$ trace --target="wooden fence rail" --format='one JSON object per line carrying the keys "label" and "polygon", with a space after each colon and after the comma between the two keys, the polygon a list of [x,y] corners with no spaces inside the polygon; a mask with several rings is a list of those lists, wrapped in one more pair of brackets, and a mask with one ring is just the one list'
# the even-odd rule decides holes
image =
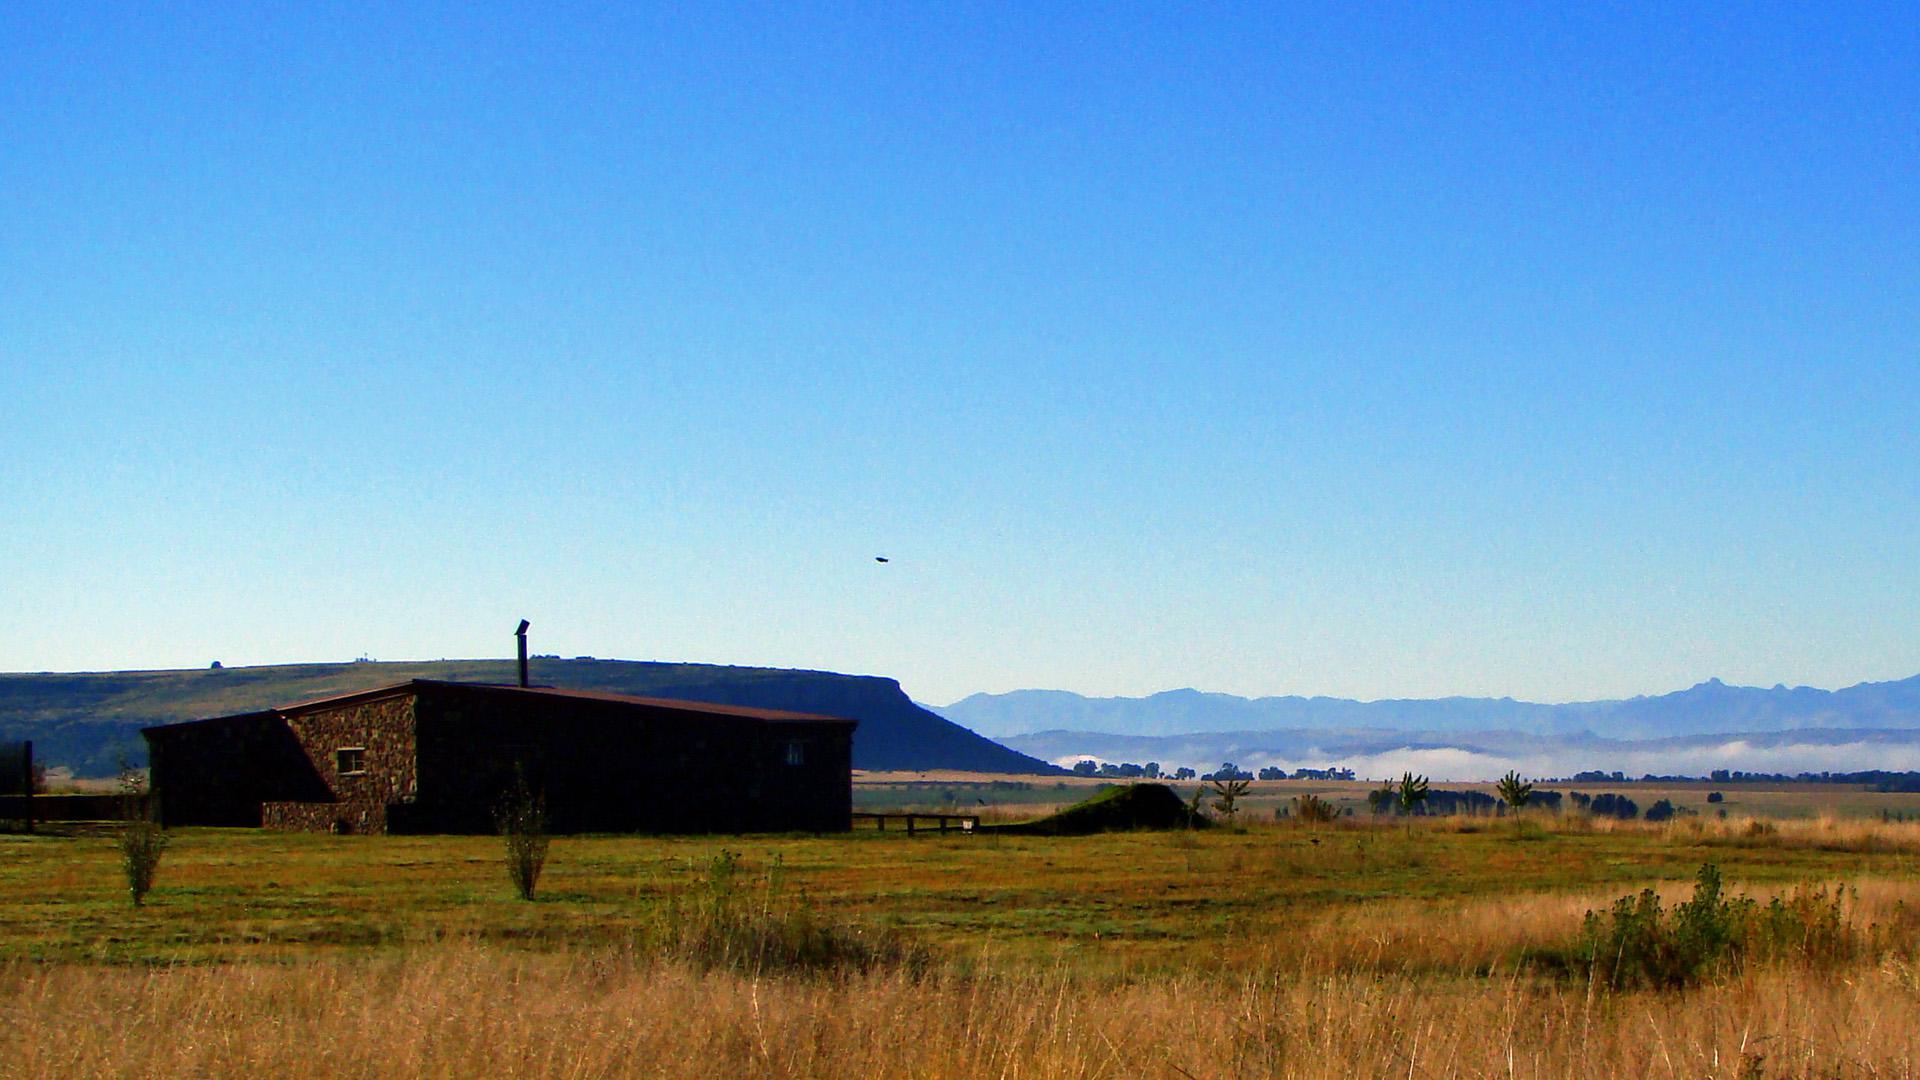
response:
{"label": "wooden fence rail", "polygon": [[16,795],[0,795],[0,819],[51,822],[117,821],[126,819],[129,814],[146,815],[150,810],[149,796],[143,795],[130,797],[114,794],[43,794],[34,796]]}
{"label": "wooden fence rail", "polygon": [[936,831],[944,834],[952,830],[970,834],[979,827],[980,817],[975,815],[935,813],[881,812],[855,812],[851,816],[856,827],[861,821],[872,821],[878,831],[887,831],[889,821],[903,824],[905,833],[911,837],[919,831]]}

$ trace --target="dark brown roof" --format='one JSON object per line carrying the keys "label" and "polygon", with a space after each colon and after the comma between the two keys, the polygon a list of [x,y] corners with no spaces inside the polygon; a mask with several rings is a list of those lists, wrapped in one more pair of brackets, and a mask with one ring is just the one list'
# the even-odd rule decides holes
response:
{"label": "dark brown roof", "polygon": [[432,680],[414,680],[420,684],[463,690],[480,689],[563,698],[601,701],[773,722],[822,722],[852,724],[857,722],[847,718],[793,711],[710,703],[678,699],[644,697],[597,691],[576,690],[548,687],[522,687],[506,684],[457,683]]}
{"label": "dark brown roof", "polygon": [[574,700],[585,700],[767,723],[795,723],[855,725],[854,719],[789,711],[717,704],[676,699],[652,698],[593,691],[571,690],[555,688],[418,679],[345,694],[328,696],[255,712],[162,725],[142,729],[151,731],[242,719],[281,718],[319,710],[419,693],[423,688],[441,691],[515,694]]}
{"label": "dark brown roof", "polygon": [[287,715],[418,692],[422,688],[463,692],[505,693],[643,706],[652,708],[766,722],[799,722],[853,724],[854,720],[826,715],[673,699],[643,697],[596,691],[573,690],[549,687],[523,687],[507,684],[469,683],[422,679],[342,695],[335,695],[284,706],[270,711]]}

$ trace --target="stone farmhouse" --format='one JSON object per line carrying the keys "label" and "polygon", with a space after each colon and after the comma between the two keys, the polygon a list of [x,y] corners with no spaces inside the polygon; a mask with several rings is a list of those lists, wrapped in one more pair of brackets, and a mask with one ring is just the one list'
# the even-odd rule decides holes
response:
{"label": "stone farmhouse", "polygon": [[496,809],[519,777],[544,799],[549,827],[554,832],[683,832],[838,831],[850,828],[852,719],[540,687],[416,681],[256,712],[146,728],[157,811],[162,823],[361,833],[488,832]]}

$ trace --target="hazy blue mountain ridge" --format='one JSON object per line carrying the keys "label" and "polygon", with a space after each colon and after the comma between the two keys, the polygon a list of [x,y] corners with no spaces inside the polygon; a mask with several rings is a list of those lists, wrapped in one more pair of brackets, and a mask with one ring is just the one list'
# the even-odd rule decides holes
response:
{"label": "hazy blue mountain ridge", "polygon": [[1366,701],[1300,696],[1252,698],[1182,688],[1139,698],[1090,698],[1064,691],[1034,690],[974,695],[935,711],[969,728],[997,739],[1057,730],[1145,736],[1300,729],[1327,730],[1367,729],[1440,735],[1479,731],[1568,736],[1595,732],[1629,739],[1819,728],[1920,728],[1920,675],[1905,680],[1862,684],[1835,691],[1806,687],[1741,688],[1713,679],[1666,695],[1549,705],[1504,698],[1451,698]]}

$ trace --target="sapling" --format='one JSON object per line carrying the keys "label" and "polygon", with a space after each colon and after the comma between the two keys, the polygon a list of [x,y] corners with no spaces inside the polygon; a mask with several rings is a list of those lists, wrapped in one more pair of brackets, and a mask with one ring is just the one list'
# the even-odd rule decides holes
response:
{"label": "sapling", "polygon": [[531,901],[534,897],[536,885],[547,857],[550,839],[547,833],[544,799],[530,788],[523,774],[516,769],[515,781],[502,800],[496,812],[496,822],[504,840],[509,877],[521,899]]}
{"label": "sapling", "polygon": [[123,765],[119,779],[122,825],[117,842],[132,904],[137,907],[142,906],[146,895],[152,888],[158,867],[169,840],[161,825],[152,818],[144,777],[132,768]]}

